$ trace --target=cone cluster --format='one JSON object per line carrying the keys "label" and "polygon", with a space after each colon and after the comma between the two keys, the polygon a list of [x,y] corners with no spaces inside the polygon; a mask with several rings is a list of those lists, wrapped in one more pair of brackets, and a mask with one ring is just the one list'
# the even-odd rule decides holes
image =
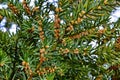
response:
{"label": "cone cluster", "polygon": [[54,23],[54,35],[57,40],[60,36],[59,32],[60,34],[60,19],[58,15],[56,13]]}
{"label": "cone cluster", "polygon": [[14,14],[18,15],[20,13],[18,9],[17,10],[16,6],[12,5],[14,4],[9,3],[8,6],[12,11]]}
{"label": "cone cluster", "polygon": [[39,32],[39,36],[42,41],[44,41],[45,37],[44,36],[44,32],[42,26],[42,22],[40,21],[42,20],[38,21],[39,26],[38,27]]}
{"label": "cone cluster", "polygon": [[30,9],[28,5],[27,4],[26,0],[23,0],[22,5],[23,3],[23,8],[24,8],[27,14],[31,16],[32,14]]}
{"label": "cone cluster", "polygon": [[119,36],[116,40],[115,45],[115,51],[120,51],[120,38]]}
{"label": "cone cluster", "polygon": [[3,18],[2,14],[1,16],[0,14],[0,20],[4,19]]}
{"label": "cone cluster", "polygon": [[30,68],[29,63],[25,61],[24,62],[23,60],[22,65],[24,68],[25,72],[31,76],[32,76],[32,72],[33,73],[31,69]]}

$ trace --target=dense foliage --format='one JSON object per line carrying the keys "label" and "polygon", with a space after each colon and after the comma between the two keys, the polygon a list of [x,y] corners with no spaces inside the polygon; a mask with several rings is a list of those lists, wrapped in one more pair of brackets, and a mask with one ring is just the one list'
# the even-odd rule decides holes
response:
{"label": "dense foliage", "polygon": [[[18,0],[2,0],[0,3],[5,3],[9,7],[0,9],[0,22],[3,18],[7,21],[4,27],[8,30],[6,32],[0,31],[0,80],[107,80],[112,78],[112,80],[120,80],[120,73],[119,69],[120,65],[120,25],[119,20],[116,22],[110,22],[110,15],[113,10],[115,10],[115,7],[119,6],[120,4],[118,1],[112,0],[59,0],[55,2],[50,2],[46,0],[35,0],[35,6],[30,6],[30,0],[24,0],[21,2]],[[9,31],[10,27],[13,23],[17,25],[15,34],[11,34]]]}

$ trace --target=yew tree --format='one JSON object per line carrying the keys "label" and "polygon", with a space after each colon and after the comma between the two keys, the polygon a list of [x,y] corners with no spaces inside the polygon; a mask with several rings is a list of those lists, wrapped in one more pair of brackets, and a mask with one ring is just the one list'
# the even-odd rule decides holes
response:
{"label": "yew tree", "polygon": [[[32,0],[23,0],[21,1],[17,0],[0,0],[1,4],[7,5],[7,8],[0,8],[0,21],[7,20],[3,27],[7,30],[5,31],[0,30],[0,80],[110,80],[108,79],[116,80],[120,80],[120,24],[119,20],[115,22],[110,21],[111,17],[110,16],[113,11],[115,11],[116,7],[120,6],[119,0],[56,0],[51,2],[47,0],[34,0],[34,5],[30,5]],[[11,27],[14,23],[16,26],[15,33],[10,32]]]}

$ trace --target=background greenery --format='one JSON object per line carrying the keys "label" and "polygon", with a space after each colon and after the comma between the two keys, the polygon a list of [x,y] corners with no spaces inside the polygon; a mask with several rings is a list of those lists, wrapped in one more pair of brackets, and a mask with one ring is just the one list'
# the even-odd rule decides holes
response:
{"label": "background greenery", "polygon": [[[116,80],[120,80],[120,73],[119,69],[120,65],[120,39],[119,34],[120,36],[120,25],[119,20],[116,22],[109,22],[110,18],[110,14],[116,7],[120,5],[120,1],[110,0],[59,0],[56,2],[52,3],[45,0],[35,0],[35,6],[29,6],[30,0],[23,0],[22,3],[17,0],[2,0],[0,3],[8,4],[8,8],[4,9],[0,9],[0,21],[5,17],[7,21],[5,25],[7,31],[5,32],[0,31],[0,79],[5,80],[15,80],[19,79],[20,80],[110,80],[108,79]],[[16,34],[10,34],[9,29],[13,23],[17,25],[16,30]],[[95,46],[90,42],[94,42]]]}

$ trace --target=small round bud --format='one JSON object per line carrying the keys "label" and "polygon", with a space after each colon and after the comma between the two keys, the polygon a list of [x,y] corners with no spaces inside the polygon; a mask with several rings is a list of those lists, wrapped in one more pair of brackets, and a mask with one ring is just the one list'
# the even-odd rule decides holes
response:
{"label": "small round bud", "polygon": [[40,49],[40,53],[45,53],[45,48],[41,48],[43,49]]}

